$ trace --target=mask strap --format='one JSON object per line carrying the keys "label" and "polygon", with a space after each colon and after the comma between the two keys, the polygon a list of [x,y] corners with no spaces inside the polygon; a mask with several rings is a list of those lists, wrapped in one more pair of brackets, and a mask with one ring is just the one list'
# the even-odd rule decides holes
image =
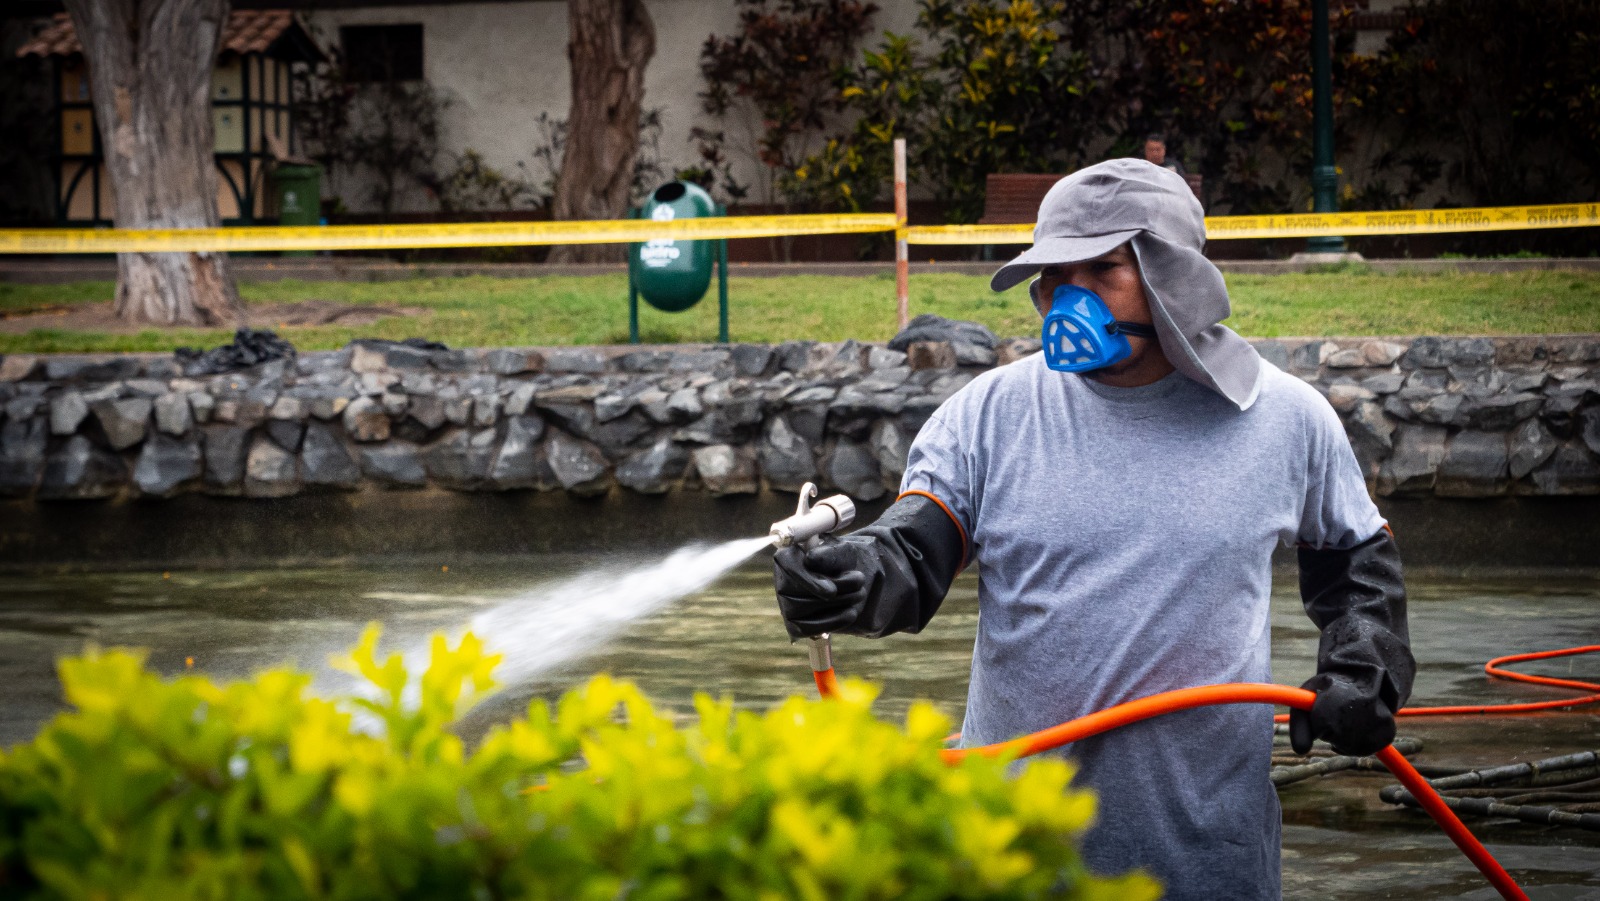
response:
{"label": "mask strap", "polygon": [[1122,334],[1153,339],[1158,338],[1153,325],[1120,320],[1116,320],[1110,330],[1112,334]]}

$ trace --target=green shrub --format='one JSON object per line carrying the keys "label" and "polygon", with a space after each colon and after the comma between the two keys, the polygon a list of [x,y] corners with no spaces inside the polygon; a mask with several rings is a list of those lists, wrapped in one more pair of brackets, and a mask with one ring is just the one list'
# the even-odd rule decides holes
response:
{"label": "green shrub", "polygon": [[984,206],[985,177],[988,173],[1069,171],[1084,163],[1083,145],[1101,130],[1100,90],[1085,53],[1068,45],[1060,23],[1069,4],[1026,0],[920,0],[917,25],[921,38],[885,32],[879,48],[862,53],[860,63],[840,76],[839,103],[856,116],[847,133],[835,136],[779,179],[788,195],[828,208],[863,210],[892,186],[892,139],[906,137],[910,179],[948,205],[947,216],[952,222],[976,222]]}
{"label": "green shrub", "polygon": [[14,898],[243,899],[269,898],[658,899],[685,898],[1153,898],[1157,887],[1141,875],[1106,881],[1087,876],[1074,848],[1095,807],[1091,794],[1069,789],[1066,762],[1038,761],[1010,778],[1004,761],[974,759],[947,767],[936,752],[949,723],[926,704],[913,707],[901,729],[871,715],[872,688],[852,683],[841,702],[790,700],[759,716],[701,695],[693,722],[678,726],[631,685],[599,676],[550,705],[535,700],[525,716],[495,729],[470,751],[449,725],[492,688],[493,657],[470,634],[454,649],[435,637],[430,667],[414,682],[400,657],[378,658],[374,627],[344,664],[365,679],[358,696],[332,700],[308,696],[309,675],[282,668],[224,685],[194,674],[163,680],[128,651],[95,652],[60,663],[68,711],[0,758],[0,896]]}

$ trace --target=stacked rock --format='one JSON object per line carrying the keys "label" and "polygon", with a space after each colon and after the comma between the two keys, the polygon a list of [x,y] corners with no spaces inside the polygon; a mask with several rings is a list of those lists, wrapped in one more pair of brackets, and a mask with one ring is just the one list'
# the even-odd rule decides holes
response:
{"label": "stacked rock", "polygon": [[1378,495],[1430,494],[1453,497],[1483,497],[1510,494],[1563,495],[1600,493],[1600,339],[1593,336],[1533,336],[1500,338],[1484,337],[1253,342],[1263,356],[1319,388],[1339,413],[1370,483]]}
{"label": "stacked rock", "polygon": [[[204,494],[270,497],[304,492],[433,488],[462,491],[561,490],[584,496],[622,490],[653,494],[682,489],[728,494],[797,489],[808,480],[868,501],[896,491],[911,441],[938,405],[982,372],[1038,351],[1037,339],[999,340],[980,325],[920,316],[889,345],[796,341],[775,345],[446,350],[379,342],[356,342],[336,352],[308,353],[218,375],[185,376],[170,356],[11,355],[0,360],[0,496],[44,500]],[[1316,386],[1336,408],[1375,493],[1466,496],[1600,494],[1600,336],[1522,338],[1274,339],[1253,342],[1267,360]]]}

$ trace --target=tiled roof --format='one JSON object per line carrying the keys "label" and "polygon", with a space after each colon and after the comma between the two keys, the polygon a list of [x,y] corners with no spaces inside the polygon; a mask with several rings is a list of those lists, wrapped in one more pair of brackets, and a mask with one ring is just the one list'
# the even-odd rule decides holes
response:
{"label": "tiled roof", "polygon": [[82,48],[76,37],[73,25],[68,14],[58,13],[51,24],[17,51],[18,57],[68,55],[81,53]]}
{"label": "tiled roof", "polygon": [[[263,52],[296,23],[290,10],[272,9],[268,10],[238,10],[231,12],[222,35],[222,50],[241,54]],[[59,13],[45,29],[18,50],[18,56],[68,56],[82,53],[82,47],[70,18],[66,13]]]}
{"label": "tiled roof", "polygon": [[286,9],[251,11],[242,10],[232,12],[222,40],[222,47],[240,54],[263,52],[293,23],[292,14]]}

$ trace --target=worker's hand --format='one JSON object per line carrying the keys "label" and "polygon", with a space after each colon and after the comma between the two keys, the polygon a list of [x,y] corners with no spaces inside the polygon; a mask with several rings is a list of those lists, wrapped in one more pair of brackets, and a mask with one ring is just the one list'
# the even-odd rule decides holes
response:
{"label": "worker's hand", "polygon": [[1290,738],[1294,753],[1304,755],[1310,751],[1316,738],[1330,742],[1336,752],[1351,756],[1368,756],[1389,745],[1397,734],[1394,713],[1379,691],[1365,687],[1349,677],[1333,673],[1319,673],[1301,686],[1316,693],[1316,700],[1310,711],[1295,709],[1290,711]]}
{"label": "worker's hand", "polygon": [[806,550],[793,546],[780,549],[774,556],[774,581],[780,609],[791,639],[815,636],[827,632],[843,631],[856,621],[867,595],[866,567],[860,556],[864,549],[858,542],[825,538],[819,546]]}

